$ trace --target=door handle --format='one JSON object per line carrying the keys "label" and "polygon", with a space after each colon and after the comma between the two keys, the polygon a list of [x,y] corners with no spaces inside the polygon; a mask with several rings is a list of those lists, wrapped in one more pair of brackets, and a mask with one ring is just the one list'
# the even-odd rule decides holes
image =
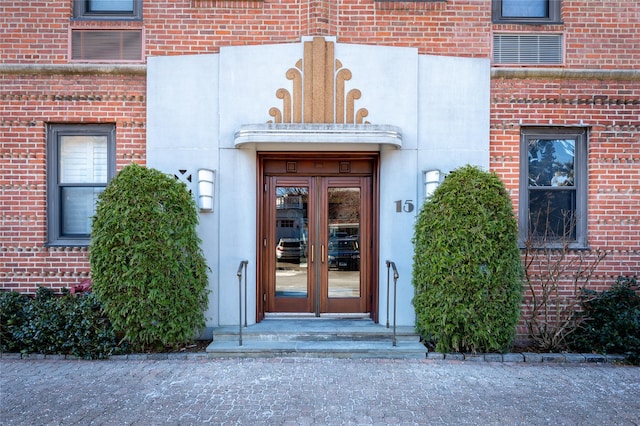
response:
{"label": "door handle", "polygon": [[325,247],[323,243],[321,246],[321,263],[324,263],[325,261]]}
{"label": "door handle", "polygon": [[314,263],[314,246],[312,243],[311,248],[311,263]]}

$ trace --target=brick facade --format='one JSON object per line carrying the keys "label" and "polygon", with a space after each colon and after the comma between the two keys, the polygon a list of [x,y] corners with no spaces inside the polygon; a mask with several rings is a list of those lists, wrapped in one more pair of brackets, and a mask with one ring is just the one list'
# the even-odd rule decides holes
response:
{"label": "brick facade", "polygon": [[640,49],[638,30],[640,3],[634,0],[562,0],[562,24],[544,25],[492,24],[491,0],[462,0],[402,2],[344,0],[280,1],[187,0],[143,1],[143,21],[72,20],[72,0],[34,1],[5,0],[0,7],[0,130],[1,138],[0,207],[1,213],[0,288],[33,293],[38,286],[69,287],[90,276],[85,247],[46,247],[46,126],[50,123],[116,123],[118,169],[132,161],[145,165],[146,79],[144,63],[106,64],[73,63],[69,58],[70,29],[142,29],[144,33],[144,57],[218,52],[221,46],[299,42],[302,36],[319,35],[335,36],[342,43],[416,47],[421,54],[491,58],[493,32],[562,33],[565,38],[565,57],[563,66],[504,68],[494,66],[491,93],[490,164],[509,188],[517,211],[519,188],[520,129],[521,125],[590,126],[588,161],[588,239],[591,249],[608,252],[591,281],[596,288],[605,288],[619,275],[637,276],[640,265]]}
{"label": "brick facade", "polygon": [[589,186],[588,194],[588,237],[590,248],[594,250],[602,250],[608,253],[606,260],[600,265],[593,282],[596,288],[607,287],[619,275],[636,276],[640,267],[639,245],[640,219],[638,213],[640,205],[640,121],[640,88],[638,82],[595,80],[504,79],[498,78],[492,80],[491,149],[491,169],[497,172],[511,191],[514,202],[517,206],[519,191],[519,153],[520,125],[545,125],[551,123],[558,126],[591,125],[589,140],[588,171]]}

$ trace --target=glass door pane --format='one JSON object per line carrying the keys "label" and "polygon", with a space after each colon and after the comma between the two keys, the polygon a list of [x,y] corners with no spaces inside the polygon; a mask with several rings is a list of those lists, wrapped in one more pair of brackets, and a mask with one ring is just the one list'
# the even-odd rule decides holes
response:
{"label": "glass door pane", "polygon": [[360,187],[343,187],[335,188],[329,187],[328,192],[327,234],[328,238],[328,298],[360,298],[360,232],[361,202]]}
{"label": "glass door pane", "polygon": [[275,235],[276,246],[275,251],[276,262],[275,281],[275,298],[308,298],[308,265],[307,261],[308,243],[308,209],[309,187],[298,187],[276,186]]}

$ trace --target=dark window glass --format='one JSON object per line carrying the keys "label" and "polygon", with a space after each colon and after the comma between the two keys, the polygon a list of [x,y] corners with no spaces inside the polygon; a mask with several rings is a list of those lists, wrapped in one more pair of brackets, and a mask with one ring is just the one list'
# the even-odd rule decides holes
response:
{"label": "dark window glass", "polygon": [[530,186],[573,186],[574,182],[575,145],[575,141],[571,139],[530,139],[528,142],[528,160],[529,164],[528,179]]}
{"label": "dark window glass", "polygon": [[61,199],[60,204],[61,210],[60,231],[61,237],[74,237],[89,238],[91,231],[91,218],[95,213],[95,209],[98,196],[103,191],[104,187],[81,187],[65,186],[60,188]]}
{"label": "dark window glass", "polygon": [[570,190],[556,191],[536,188],[530,190],[529,197],[530,234],[536,241],[575,241],[576,237],[576,197],[575,190]]}
{"label": "dark window glass", "polygon": [[[528,183],[529,187],[530,233],[536,238],[550,238],[554,239],[565,238],[575,239],[575,190],[574,181],[575,141],[571,139],[528,139]],[[562,186],[562,190],[557,189]]]}

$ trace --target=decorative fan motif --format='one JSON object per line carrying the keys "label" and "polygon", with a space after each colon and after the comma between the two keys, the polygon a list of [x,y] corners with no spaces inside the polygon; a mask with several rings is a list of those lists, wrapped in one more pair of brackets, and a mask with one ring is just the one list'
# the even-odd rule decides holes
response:
{"label": "decorative fan motif", "polygon": [[292,92],[284,88],[276,90],[276,97],[282,100],[282,109],[275,107],[270,108],[269,113],[274,119],[268,122],[280,123],[316,123],[363,124],[365,117],[369,114],[366,108],[355,109],[355,101],[361,97],[361,92],[357,89],[352,89],[345,93],[345,82],[353,78],[350,70],[343,67],[341,62],[334,57],[334,43],[325,41],[323,37],[315,37],[312,41],[304,43],[304,58],[297,61],[294,68],[290,68],[286,73],[287,79],[293,82]]}

